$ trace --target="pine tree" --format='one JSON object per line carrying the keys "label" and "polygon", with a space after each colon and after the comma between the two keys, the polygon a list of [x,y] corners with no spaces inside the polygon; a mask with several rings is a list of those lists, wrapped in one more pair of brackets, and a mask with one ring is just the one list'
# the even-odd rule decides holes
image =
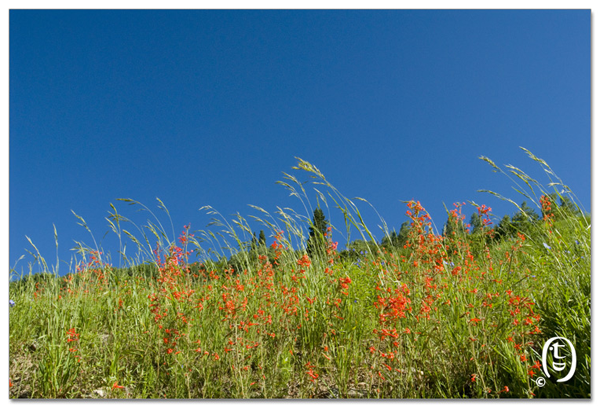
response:
{"label": "pine tree", "polygon": [[389,249],[390,248],[396,246],[396,242],[398,238],[395,230],[393,230],[390,234],[383,237],[381,243],[381,245]]}
{"label": "pine tree", "polygon": [[403,247],[405,246],[409,237],[410,229],[410,221],[405,221],[401,226],[400,230],[398,234],[398,245],[399,247]]}
{"label": "pine tree", "polygon": [[319,207],[314,210],[312,224],[309,229],[309,238],[307,244],[307,254],[312,257],[316,255],[317,256],[324,255],[326,241],[325,237],[327,231],[328,223],[323,212]]}
{"label": "pine tree", "polygon": [[481,218],[481,217],[477,211],[472,214],[470,221],[470,224],[472,228],[471,231],[471,235],[476,234],[482,231],[483,229],[483,224]]}
{"label": "pine tree", "polygon": [[527,235],[531,228],[540,218],[533,208],[529,207],[525,200],[520,207],[520,211],[513,215],[511,225],[514,230],[524,233]]}
{"label": "pine tree", "polygon": [[561,214],[565,217],[576,215],[580,213],[579,209],[577,206],[569,197],[565,196],[561,196],[561,205],[560,203]]}
{"label": "pine tree", "polygon": [[266,239],[265,234],[263,230],[260,230],[258,241],[261,246],[265,246],[266,244]]}
{"label": "pine tree", "polygon": [[495,238],[500,239],[508,236],[512,236],[514,233],[514,229],[512,225],[510,217],[508,215],[504,215],[500,222],[496,226],[494,229],[495,233]]}
{"label": "pine tree", "polygon": [[463,220],[459,218],[455,217],[450,213],[448,219],[444,226],[442,234],[448,237],[452,237],[457,234],[464,234],[466,230]]}

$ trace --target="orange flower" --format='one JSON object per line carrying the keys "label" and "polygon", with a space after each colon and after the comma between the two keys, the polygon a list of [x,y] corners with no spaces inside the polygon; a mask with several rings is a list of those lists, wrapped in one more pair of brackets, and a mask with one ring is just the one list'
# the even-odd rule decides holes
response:
{"label": "orange flower", "polygon": [[535,361],[537,362],[532,366],[530,368],[539,370],[541,367],[541,365],[539,361]]}
{"label": "orange flower", "polygon": [[75,332],[75,330],[76,329],[72,328],[71,329],[67,331],[67,342],[70,342],[79,340],[79,334]]}
{"label": "orange flower", "polygon": [[113,391],[115,389],[123,389],[126,387],[118,385],[118,382],[115,382],[112,387]]}
{"label": "orange flower", "polygon": [[310,267],[311,263],[311,261],[308,255],[304,254],[302,258],[297,261],[297,264],[300,266],[306,267],[306,268]]}

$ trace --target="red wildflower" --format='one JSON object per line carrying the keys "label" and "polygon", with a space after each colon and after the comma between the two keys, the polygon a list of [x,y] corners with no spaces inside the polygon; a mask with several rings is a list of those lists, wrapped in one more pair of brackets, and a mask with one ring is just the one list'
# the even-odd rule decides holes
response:
{"label": "red wildflower", "polygon": [[304,254],[302,258],[297,261],[297,264],[300,266],[305,267],[307,268],[311,266],[311,261],[308,255]]}

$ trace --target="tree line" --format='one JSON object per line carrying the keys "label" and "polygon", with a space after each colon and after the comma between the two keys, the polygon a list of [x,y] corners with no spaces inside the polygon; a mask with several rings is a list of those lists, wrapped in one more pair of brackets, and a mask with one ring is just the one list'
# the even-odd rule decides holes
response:
{"label": "tree line", "polygon": [[[581,210],[568,198],[554,193],[544,197],[540,215],[524,201],[512,216],[504,215],[495,226],[487,225],[480,211],[473,212],[467,225],[464,217],[457,217],[448,212],[448,217],[441,234],[447,238],[457,234],[468,236],[472,241],[484,239],[489,242],[498,242],[502,240],[516,237],[518,233],[530,236],[535,233],[536,225],[550,217],[555,222],[582,215]],[[254,232],[250,241],[244,242],[238,252],[228,257],[221,255],[216,261],[212,261],[210,266],[195,262],[189,264],[190,272],[196,274],[207,267],[217,271],[230,270],[242,272],[258,262],[261,255],[266,256],[272,263],[275,259],[275,250],[269,245],[264,231],[260,230],[258,235]],[[343,260],[355,262],[368,253],[376,253],[382,248],[388,251],[402,251],[407,243],[411,226],[410,221],[404,221],[398,231],[393,230],[378,242],[362,240],[357,240],[347,243],[346,248],[338,253]],[[325,258],[327,246],[327,235],[330,224],[321,208],[317,207],[314,211],[305,248],[296,249],[300,257],[305,251],[311,259]],[[158,269],[153,263],[146,263],[122,269],[128,275],[139,274],[150,277],[157,277]],[[36,283],[50,278],[52,274],[35,274],[40,276],[25,277],[21,283],[33,279]]]}

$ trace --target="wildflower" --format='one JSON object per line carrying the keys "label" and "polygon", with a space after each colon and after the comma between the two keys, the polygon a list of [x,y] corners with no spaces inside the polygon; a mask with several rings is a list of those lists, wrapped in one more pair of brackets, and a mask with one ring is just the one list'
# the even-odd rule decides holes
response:
{"label": "wildflower", "polygon": [[67,342],[71,342],[74,341],[79,340],[79,334],[75,332],[75,329],[73,328],[67,331]]}
{"label": "wildflower", "polygon": [[547,250],[550,250],[551,248],[549,245],[544,242],[543,245]]}
{"label": "wildflower", "polygon": [[308,255],[304,254],[302,258],[297,261],[297,263],[299,266],[310,267],[311,263],[311,261]]}
{"label": "wildflower", "polygon": [[10,307],[14,307],[15,303],[12,299],[9,299],[9,303]]}
{"label": "wildflower", "polygon": [[118,385],[118,382],[115,382],[112,387],[113,391],[115,389],[123,389],[126,387]]}
{"label": "wildflower", "polygon": [[478,211],[480,215],[486,215],[492,210],[491,207],[487,207],[485,204],[478,207]]}

